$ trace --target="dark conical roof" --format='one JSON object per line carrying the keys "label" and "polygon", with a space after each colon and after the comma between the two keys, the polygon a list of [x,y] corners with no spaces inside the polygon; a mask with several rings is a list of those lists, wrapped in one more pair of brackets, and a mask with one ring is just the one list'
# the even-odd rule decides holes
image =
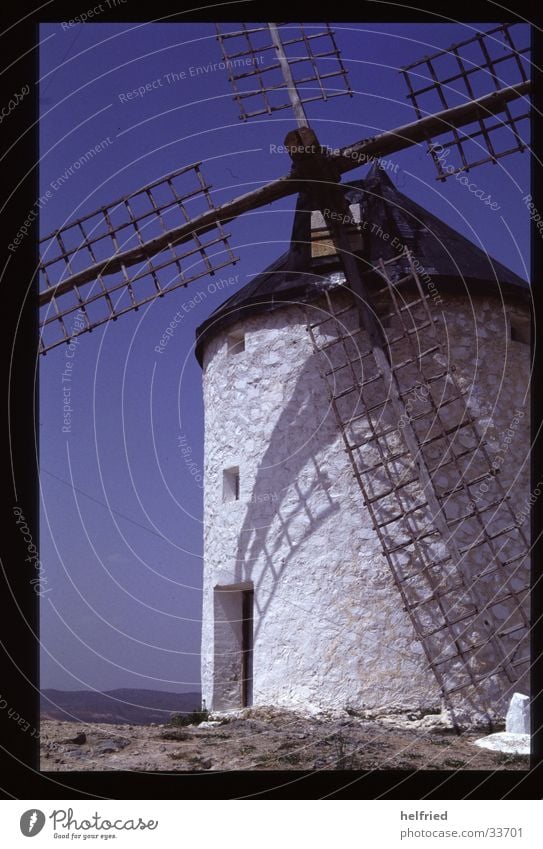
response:
{"label": "dark conical roof", "polygon": [[[487,294],[500,292],[503,296],[525,300],[529,299],[529,283],[491,257],[483,250],[397,189],[381,167],[376,162],[365,179],[354,181],[344,187],[348,204],[361,203],[361,218],[365,223],[363,261],[371,266],[381,258],[386,260],[399,254],[398,244],[407,246],[434,282],[437,290]],[[196,355],[201,363],[204,342],[216,331],[250,315],[277,309],[289,301],[309,301],[317,297],[329,282],[330,274],[341,269],[336,255],[311,257],[311,205],[305,193],[301,193],[298,200],[289,250],[219,307],[197,330]]]}

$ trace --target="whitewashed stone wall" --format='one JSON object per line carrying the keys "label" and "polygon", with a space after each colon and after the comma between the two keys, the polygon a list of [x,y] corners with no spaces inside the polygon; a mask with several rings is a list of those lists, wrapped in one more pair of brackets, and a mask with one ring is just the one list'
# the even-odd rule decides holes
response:
{"label": "whitewashed stone wall", "polygon": [[[202,687],[207,706],[215,706],[214,681],[224,675],[232,656],[214,638],[223,626],[214,624],[214,587],[254,585],[254,662],[253,703],[318,708],[439,708],[439,692],[396,589],[367,514],[325,392],[305,326],[303,308],[293,305],[248,320],[216,335],[207,344],[204,357],[205,450],[204,581],[202,656]],[[472,387],[470,405],[486,432],[490,452],[499,450],[505,432],[519,409],[524,413],[515,428],[501,473],[517,504],[528,499],[528,346],[509,340],[508,315],[524,316],[522,309],[505,307],[496,299],[447,296],[439,309],[444,311],[448,338],[461,382]],[[223,469],[240,468],[240,500],[223,503]],[[245,331],[245,351],[228,356],[227,335],[236,329]]]}

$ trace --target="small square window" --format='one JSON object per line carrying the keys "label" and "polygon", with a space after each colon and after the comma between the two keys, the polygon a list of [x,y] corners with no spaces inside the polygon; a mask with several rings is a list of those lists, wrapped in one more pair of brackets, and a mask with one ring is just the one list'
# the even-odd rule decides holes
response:
{"label": "small square window", "polygon": [[223,502],[229,502],[238,501],[240,497],[240,482],[239,467],[232,467],[223,470]]}
{"label": "small square window", "polygon": [[227,345],[228,355],[231,356],[241,353],[245,350],[245,336],[243,332],[237,331],[229,334],[227,338]]}

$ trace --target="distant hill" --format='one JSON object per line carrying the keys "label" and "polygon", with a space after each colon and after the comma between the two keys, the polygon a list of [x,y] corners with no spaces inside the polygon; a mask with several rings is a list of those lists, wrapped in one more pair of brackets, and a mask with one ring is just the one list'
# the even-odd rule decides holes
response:
{"label": "distant hill", "polygon": [[119,724],[123,723],[137,725],[168,722],[172,713],[190,712],[201,707],[201,697],[200,692],[178,693],[141,689],[122,688],[103,692],[96,692],[91,690],[69,691],[46,689],[41,692],[40,705],[40,714],[43,719]]}

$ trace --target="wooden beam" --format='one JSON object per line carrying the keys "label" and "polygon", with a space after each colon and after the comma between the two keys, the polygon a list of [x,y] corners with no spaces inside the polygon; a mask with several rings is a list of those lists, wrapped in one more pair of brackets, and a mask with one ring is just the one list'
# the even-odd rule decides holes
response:
{"label": "wooden beam", "polygon": [[[176,245],[190,240],[195,233],[201,236],[210,230],[218,223],[225,224],[246,212],[298,192],[303,182],[295,170],[270,183],[207,211],[199,216],[150,240],[145,244],[117,254],[74,274],[60,283],[41,292],[39,296],[39,306],[45,305],[55,296],[62,295],[77,286],[91,281],[100,275],[107,275],[119,271],[123,265],[128,267],[159,252],[171,244]],[[364,165],[369,159],[399,151],[425,140],[444,134],[454,127],[458,127],[500,112],[506,103],[529,94],[531,83],[527,81],[498,91],[462,105],[449,109],[343,148],[339,153],[327,158],[340,174]]]}
{"label": "wooden beam", "polygon": [[288,59],[285,53],[279,30],[276,23],[268,23],[270,35],[287,89],[292,109],[299,128],[309,126],[305,112],[292,72]]}
{"label": "wooden beam", "polygon": [[64,280],[60,283],[41,292],[39,296],[39,306],[45,305],[54,297],[64,294],[77,286],[93,280],[100,275],[107,275],[119,271],[123,265],[128,267],[156,254],[170,245],[177,245],[190,240],[194,234],[201,236],[220,223],[225,224],[247,211],[264,205],[299,191],[299,182],[294,175],[288,174],[264,186],[207,211],[188,222],[165,232],[141,245],[113,255],[109,258],[96,263]]}
{"label": "wooden beam", "polygon": [[499,113],[507,103],[515,99],[528,95],[531,85],[530,80],[500,90],[464,104],[447,109],[371,138],[362,140],[341,150],[335,158],[342,173],[356,168],[366,163],[368,159],[399,151],[418,143],[446,133],[450,130]]}

